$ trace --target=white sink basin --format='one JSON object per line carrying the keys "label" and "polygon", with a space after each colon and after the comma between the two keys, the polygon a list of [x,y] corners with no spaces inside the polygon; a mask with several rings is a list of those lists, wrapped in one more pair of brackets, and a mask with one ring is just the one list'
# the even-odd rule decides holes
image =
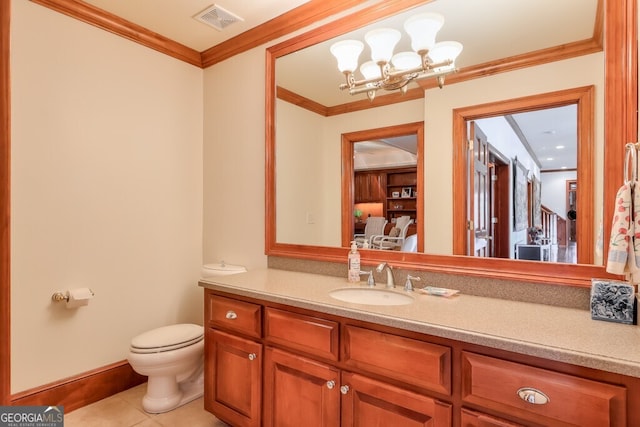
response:
{"label": "white sink basin", "polygon": [[332,298],[343,301],[353,303],[369,305],[385,305],[389,306],[394,305],[404,305],[411,304],[415,299],[409,295],[387,290],[368,288],[342,288],[330,291],[329,294]]}

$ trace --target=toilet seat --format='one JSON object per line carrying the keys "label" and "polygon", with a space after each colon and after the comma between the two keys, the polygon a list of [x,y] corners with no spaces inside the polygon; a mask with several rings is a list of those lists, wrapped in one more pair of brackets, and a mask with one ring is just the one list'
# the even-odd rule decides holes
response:
{"label": "toilet seat", "polygon": [[204,327],[193,324],[177,324],[154,329],[139,335],[133,338],[131,342],[130,349],[132,353],[144,354],[165,352],[179,349],[193,345],[203,340],[204,336]]}

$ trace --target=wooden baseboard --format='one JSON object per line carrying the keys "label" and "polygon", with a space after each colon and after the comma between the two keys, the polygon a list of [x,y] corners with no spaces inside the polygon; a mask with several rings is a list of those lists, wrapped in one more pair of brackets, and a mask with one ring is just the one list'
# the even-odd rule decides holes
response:
{"label": "wooden baseboard", "polygon": [[28,406],[34,406],[63,405],[65,413],[67,413],[145,382],[148,377],[137,374],[126,360],[124,360],[59,381],[28,390],[12,395],[11,400],[11,405]]}

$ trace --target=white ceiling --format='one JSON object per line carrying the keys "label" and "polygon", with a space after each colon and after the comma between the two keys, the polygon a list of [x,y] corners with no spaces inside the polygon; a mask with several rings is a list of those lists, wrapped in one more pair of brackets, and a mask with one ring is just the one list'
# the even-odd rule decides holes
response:
{"label": "white ceiling", "polygon": [[[261,24],[309,1],[310,0],[84,0],[84,1],[171,39],[200,52]],[[221,31],[215,29],[194,19],[193,16],[214,4],[218,5],[243,19]]]}
{"label": "white ceiling", "polygon": [[[435,0],[423,6],[385,21],[374,23],[338,39],[355,38],[362,40],[367,30],[384,26],[400,28],[407,17],[419,11],[435,11],[445,15],[445,23],[436,40],[458,40],[465,46],[457,62],[460,68],[539,49],[590,38],[594,29],[597,0]],[[307,2],[309,0],[83,0],[89,3],[194,49],[202,52]],[[335,39],[279,59],[277,66],[277,84],[327,106],[342,104],[355,99],[337,88],[344,78],[337,70],[335,60],[329,53],[329,47]],[[575,151],[576,132],[575,115],[567,121],[567,114],[557,110],[550,112],[514,116],[534,151],[542,153],[548,152],[558,145],[565,145],[568,152]],[[243,19],[220,32],[192,17],[214,4],[218,5]],[[539,158],[543,169],[556,168],[543,159],[551,157],[540,153]],[[409,45],[404,35],[397,51],[403,50],[402,44]],[[365,49],[360,61],[365,62],[368,54]],[[575,159],[573,164],[562,162],[569,168],[575,168]],[[380,0],[371,0],[366,3],[375,3]]]}

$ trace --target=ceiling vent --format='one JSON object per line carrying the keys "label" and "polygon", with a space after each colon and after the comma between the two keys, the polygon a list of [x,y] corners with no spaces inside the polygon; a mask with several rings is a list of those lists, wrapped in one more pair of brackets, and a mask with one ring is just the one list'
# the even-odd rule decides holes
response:
{"label": "ceiling vent", "polygon": [[221,31],[228,26],[236,22],[244,20],[238,16],[224,9],[218,5],[214,4],[194,16],[193,18],[214,28],[217,30]]}

